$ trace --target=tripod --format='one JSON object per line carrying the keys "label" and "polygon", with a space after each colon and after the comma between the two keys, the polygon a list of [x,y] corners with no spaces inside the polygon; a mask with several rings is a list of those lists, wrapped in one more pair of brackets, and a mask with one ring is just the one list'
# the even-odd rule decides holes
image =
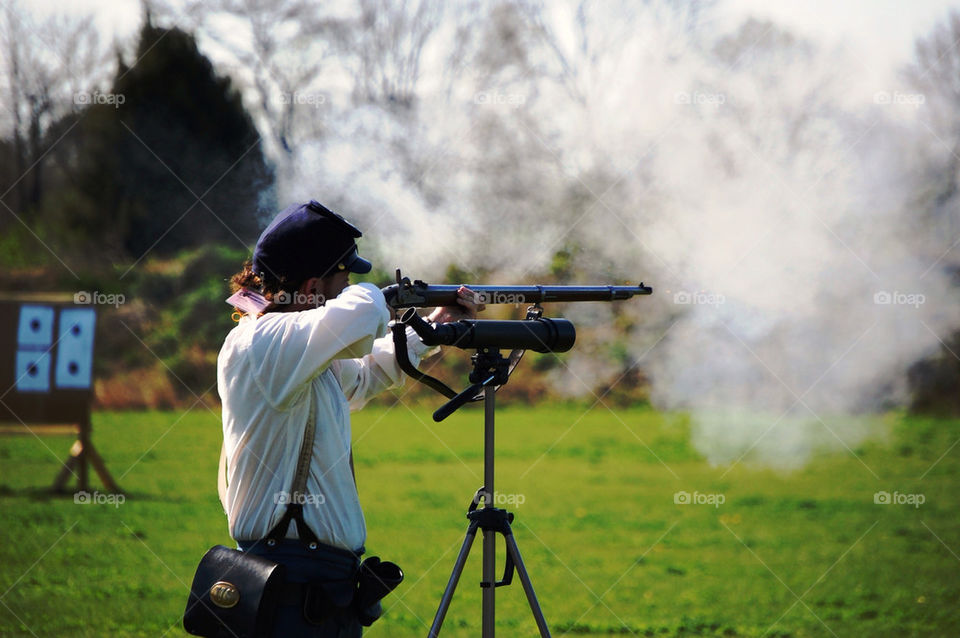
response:
{"label": "tripod", "polygon": [[[494,491],[494,446],[495,388],[507,382],[510,361],[502,356],[498,348],[481,348],[472,357],[474,368],[469,377],[473,384],[435,412],[434,419],[439,421],[473,398],[482,390],[484,395],[484,486],[477,491],[468,509],[467,517],[470,522],[465,537],[430,630],[429,638],[437,638],[448,610],[478,529],[483,530],[482,581],[482,638],[495,638],[495,587],[511,585],[514,569],[516,569],[542,638],[550,638],[550,633],[510,526],[515,516],[506,510],[492,507]],[[507,551],[503,580],[496,581],[496,537],[498,533],[504,535]],[[477,507],[481,496],[485,502],[482,510]]]}

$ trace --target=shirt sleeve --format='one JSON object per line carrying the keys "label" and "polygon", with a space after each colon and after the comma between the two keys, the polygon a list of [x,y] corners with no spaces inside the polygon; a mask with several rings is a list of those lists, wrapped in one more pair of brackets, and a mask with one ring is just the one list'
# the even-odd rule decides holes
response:
{"label": "shirt sleeve", "polygon": [[[351,410],[358,410],[373,396],[391,387],[402,385],[404,375],[396,360],[392,332],[385,337],[375,340],[370,354],[359,358],[337,360],[331,368],[337,376],[343,391],[349,402]],[[409,326],[406,329],[407,348],[411,363],[416,367],[431,348],[423,343]]]}
{"label": "shirt sleeve", "polygon": [[338,297],[315,309],[291,313],[270,313],[257,320],[255,331],[248,353],[254,378],[274,408],[283,409],[296,398],[309,381],[329,367],[336,360],[364,357],[374,348],[376,337],[382,334],[390,316],[382,293],[375,285],[365,283],[346,287]]}

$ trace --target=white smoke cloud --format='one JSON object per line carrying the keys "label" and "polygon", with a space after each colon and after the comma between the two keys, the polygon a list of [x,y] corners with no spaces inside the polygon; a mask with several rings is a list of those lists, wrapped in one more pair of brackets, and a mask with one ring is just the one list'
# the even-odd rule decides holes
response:
{"label": "white smoke cloud", "polygon": [[[903,402],[905,367],[934,348],[957,325],[956,293],[934,261],[953,238],[929,237],[914,221],[912,178],[923,164],[910,150],[918,132],[916,104],[886,102],[877,94],[898,91],[891,69],[889,87],[860,81],[860,61],[841,48],[828,50],[806,43],[773,24],[755,22],[721,33],[691,26],[690,16],[662,5],[627,18],[599,4],[590,16],[560,9],[542,14],[543,24],[524,22],[521,15],[494,18],[482,37],[497,33],[496,20],[507,20],[530,54],[523,65],[424,69],[430,89],[419,92],[413,111],[386,107],[352,108],[348,96],[336,97],[328,137],[300,147],[280,186],[281,201],[329,193],[332,204],[362,222],[378,260],[424,279],[439,281],[447,264],[492,271],[501,282],[544,274],[555,251],[570,244],[578,247],[577,265],[597,283],[613,276],[654,285],[655,297],[628,302],[641,323],[631,338],[630,350],[651,377],[656,406],[692,412],[694,445],[713,463],[730,463],[742,459],[795,468],[819,448],[852,449],[870,432],[853,414]],[[603,371],[588,357],[596,348],[578,346],[561,387],[586,396]],[[610,321],[610,308],[571,308],[569,315],[585,323]],[[451,47],[449,38],[438,37],[432,47]]]}

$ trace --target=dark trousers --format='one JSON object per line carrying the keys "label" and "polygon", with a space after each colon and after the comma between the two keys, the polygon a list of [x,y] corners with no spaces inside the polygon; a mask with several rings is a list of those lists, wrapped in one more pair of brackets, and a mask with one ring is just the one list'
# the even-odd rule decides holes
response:
{"label": "dark trousers", "polygon": [[[264,557],[286,566],[288,583],[311,583],[321,585],[334,602],[347,604],[352,598],[354,581],[363,547],[355,554],[342,549],[321,544],[315,549],[310,549],[298,539],[284,539],[272,547],[268,547],[265,541],[238,541],[239,549]],[[306,587],[294,588],[291,593],[283,598],[279,605],[272,635],[276,638],[359,638],[362,633],[362,628],[351,605],[341,607],[320,625],[307,622],[303,612]]]}

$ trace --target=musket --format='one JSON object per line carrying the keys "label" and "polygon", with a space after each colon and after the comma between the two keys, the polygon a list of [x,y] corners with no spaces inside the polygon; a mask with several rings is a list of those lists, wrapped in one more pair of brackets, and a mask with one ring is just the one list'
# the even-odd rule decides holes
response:
{"label": "musket", "polygon": [[457,305],[459,285],[432,285],[420,280],[411,281],[396,269],[396,284],[381,288],[387,303],[397,311],[398,319],[392,329],[395,354],[399,367],[408,375],[453,400],[433,416],[438,421],[468,400],[477,400],[481,395],[473,396],[474,386],[459,394],[441,381],[418,370],[411,362],[407,351],[406,328],[411,326],[426,345],[452,345],[463,348],[513,348],[510,359],[513,363],[507,377],[518,362],[524,348],[541,352],[565,352],[574,345],[575,331],[573,324],[566,320],[543,318],[541,303],[560,302],[615,301],[629,299],[636,295],[651,295],[654,289],[641,283],[635,286],[497,285],[466,285],[475,295],[475,302],[486,304],[529,304],[526,320],[463,320],[440,326],[430,326],[417,315],[415,308]]}
{"label": "musket", "polygon": [[[480,285],[464,284],[476,295],[476,302],[486,304],[537,304],[549,302],[560,302],[615,301],[629,299],[636,295],[652,295],[653,287],[645,286],[642,282],[638,285],[626,286],[598,285],[590,286],[568,285]],[[421,280],[410,281],[409,277],[403,277],[397,268],[396,283],[382,289],[387,303],[395,309],[418,307],[455,306],[457,302],[459,285],[441,285],[429,284]]]}

